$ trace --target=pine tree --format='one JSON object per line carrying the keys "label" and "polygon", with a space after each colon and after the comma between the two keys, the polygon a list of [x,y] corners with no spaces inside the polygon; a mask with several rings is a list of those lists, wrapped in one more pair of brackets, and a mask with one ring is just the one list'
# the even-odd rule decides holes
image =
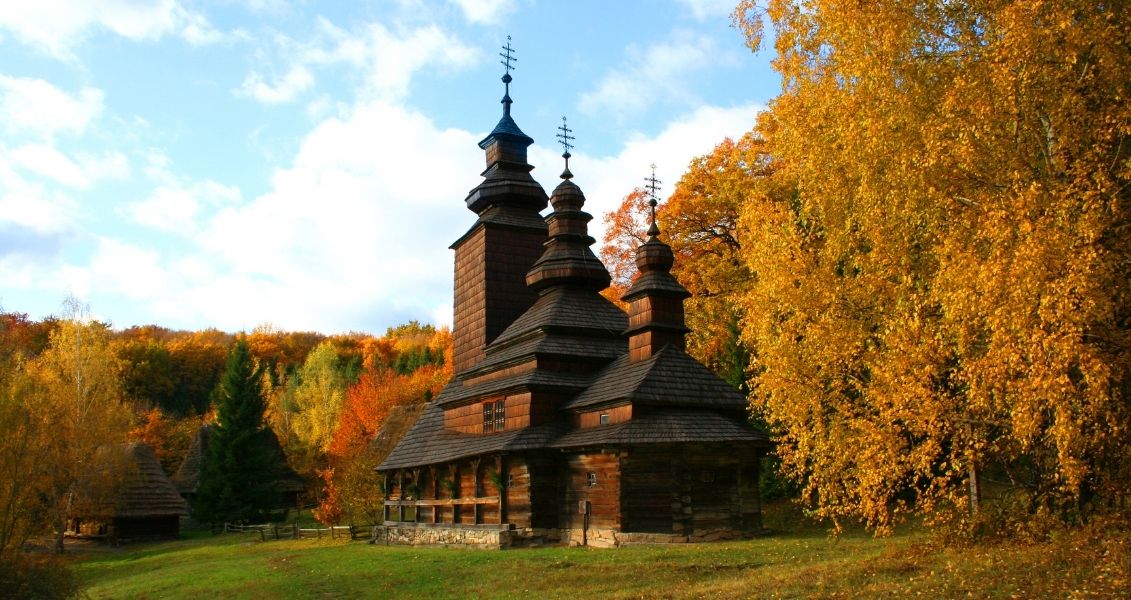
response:
{"label": "pine tree", "polygon": [[274,484],[278,478],[282,459],[273,436],[264,419],[265,402],[260,389],[262,370],[254,365],[245,338],[235,342],[230,351],[224,372],[216,389],[217,417],[210,436],[200,474],[200,482],[194,505],[195,516],[202,521],[214,523],[227,522],[265,522],[269,510],[278,505],[278,493]]}

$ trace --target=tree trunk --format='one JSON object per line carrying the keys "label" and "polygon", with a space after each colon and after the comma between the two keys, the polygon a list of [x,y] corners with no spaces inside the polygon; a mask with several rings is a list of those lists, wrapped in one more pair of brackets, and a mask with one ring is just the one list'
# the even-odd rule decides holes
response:
{"label": "tree trunk", "polygon": [[66,497],[65,509],[56,517],[55,554],[64,554],[64,537],[67,518],[70,513],[73,497],[73,493],[67,492]]}
{"label": "tree trunk", "polygon": [[969,503],[970,513],[971,517],[977,517],[980,501],[980,491],[977,468],[972,461],[968,469],[968,483]]}

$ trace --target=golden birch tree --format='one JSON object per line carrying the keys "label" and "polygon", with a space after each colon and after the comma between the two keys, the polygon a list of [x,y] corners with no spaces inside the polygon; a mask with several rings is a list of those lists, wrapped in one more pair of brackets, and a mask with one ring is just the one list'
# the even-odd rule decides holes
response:
{"label": "golden birch tree", "polygon": [[736,22],[757,48],[760,17],[770,18],[783,90],[758,123],[776,172],[742,207],[742,253],[755,279],[745,298],[745,339],[757,349],[757,405],[780,431],[778,451],[786,469],[803,484],[805,498],[820,517],[861,519],[883,532],[911,509],[937,515],[973,515],[981,496],[1009,493],[1022,499],[1026,514],[1052,513],[1068,519],[1101,503],[1120,503],[1129,479],[1129,341],[1131,257],[1128,211],[1131,200],[1131,12],[1123,2],[1051,1],[868,2],[770,0],[764,11],[748,1],[738,5]]}
{"label": "golden birch tree", "polygon": [[117,356],[111,347],[108,327],[86,317],[84,308],[71,299],[69,306],[71,313],[51,334],[49,345],[37,359],[27,366],[41,387],[38,394],[42,403],[36,407],[37,435],[47,437],[37,461],[51,484],[47,497],[57,501],[52,508],[52,518],[56,531],[56,550],[61,552],[65,521],[78,491],[90,501],[110,495],[123,474],[117,461],[96,460],[100,455],[127,440],[132,415],[123,401],[119,378],[120,369]]}

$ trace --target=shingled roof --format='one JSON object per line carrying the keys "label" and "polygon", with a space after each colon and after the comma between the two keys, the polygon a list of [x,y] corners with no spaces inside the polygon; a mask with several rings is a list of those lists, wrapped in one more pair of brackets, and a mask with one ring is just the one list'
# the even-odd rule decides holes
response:
{"label": "shingled roof", "polygon": [[132,456],[135,467],[130,470],[125,483],[116,500],[114,510],[114,516],[132,518],[174,515],[178,516],[187,514],[186,503],[163,470],[153,448],[145,444],[133,443],[126,449]]}
{"label": "shingled roof", "polygon": [[[202,425],[172,481],[178,491],[182,494],[196,493],[199,485],[200,470],[212,430],[212,424]],[[279,493],[299,493],[305,490],[305,482],[294,470],[284,463],[280,469],[279,477],[276,481],[276,488]],[[278,439],[272,430],[270,437],[279,457],[285,456]]]}
{"label": "shingled roof", "polygon": [[529,449],[546,447],[565,432],[567,427],[563,422],[511,430],[488,435],[466,434],[445,430],[443,424],[443,408],[435,402],[430,402],[416,424],[377,469],[383,470],[443,462],[480,454]]}
{"label": "shingled roof", "polygon": [[566,410],[628,402],[640,405],[660,405],[742,410],[747,405],[744,396],[678,347],[667,346],[645,360],[631,362],[629,355],[623,355],[603,370],[589,387],[563,406]]}
{"label": "shingled roof", "polygon": [[766,434],[740,421],[709,410],[662,409],[655,412],[636,415],[630,420],[622,423],[574,430],[555,440],[550,446],[557,448],[566,448],[603,445],[628,445],[662,443],[708,442],[747,442],[762,446],[769,446],[769,440]]}
{"label": "shingled roof", "polygon": [[627,326],[627,316],[608,300],[590,290],[563,288],[553,288],[542,294],[528,310],[503,331],[487,350],[490,355],[492,347],[505,347],[508,342],[531,331],[555,327],[569,329],[580,335],[595,335],[616,340],[620,345],[624,345],[621,335]]}

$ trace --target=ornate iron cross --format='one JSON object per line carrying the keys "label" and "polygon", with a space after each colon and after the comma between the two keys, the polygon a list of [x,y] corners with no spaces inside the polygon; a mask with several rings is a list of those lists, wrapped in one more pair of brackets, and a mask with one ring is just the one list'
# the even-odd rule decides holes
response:
{"label": "ornate iron cross", "polygon": [[512,55],[514,49],[510,46],[511,36],[507,35],[507,42],[503,47],[504,53],[499,53],[499,56],[504,59],[499,63],[504,65],[507,75],[509,75],[510,70],[515,69],[511,62],[517,62],[517,58]]}
{"label": "ornate iron cross", "polygon": [[650,165],[652,171],[651,176],[645,178],[646,188],[649,192],[649,199],[648,203],[650,207],[650,226],[648,232],[649,236],[653,237],[659,234],[659,230],[656,221],[656,207],[658,203],[657,193],[659,189],[659,184],[663,183],[655,177],[655,172],[656,166],[654,163]]}
{"label": "ornate iron cross", "polygon": [[556,136],[563,149],[563,156],[567,158],[570,156],[570,150],[574,147],[572,142],[576,138],[571,135],[572,131],[567,125],[567,120],[566,116],[562,116],[562,125],[557,128],[559,132]]}

